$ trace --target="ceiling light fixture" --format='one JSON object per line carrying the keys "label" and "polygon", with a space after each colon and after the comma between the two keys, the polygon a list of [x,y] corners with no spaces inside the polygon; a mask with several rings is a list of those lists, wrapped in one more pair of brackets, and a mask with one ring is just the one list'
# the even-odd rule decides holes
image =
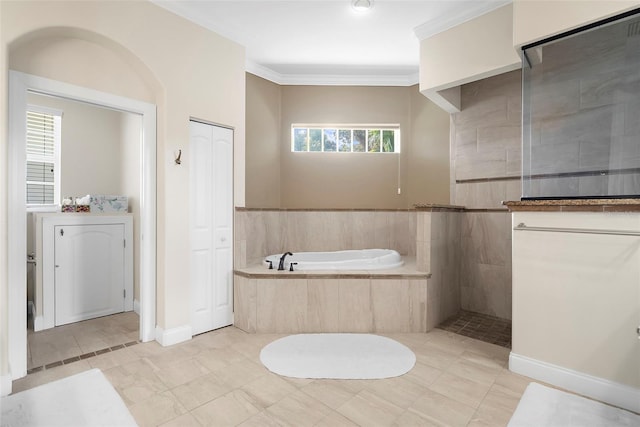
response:
{"label": "ceiling light fixture", "polygon": [[352,0],[351,4],[353,9],[358,12],[362,12],[370,10],[373,6],[373,1],[375,0]]}

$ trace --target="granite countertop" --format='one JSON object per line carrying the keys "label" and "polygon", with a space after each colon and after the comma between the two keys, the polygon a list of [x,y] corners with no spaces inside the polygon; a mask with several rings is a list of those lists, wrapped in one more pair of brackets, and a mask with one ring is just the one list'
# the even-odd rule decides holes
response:
{"label": "granite countertop", "polygon": [[413,204],[413,208],[417,210],[447,210],[460,211],[465,210],[465,206],[449,205],[445,204],[423,203]]}
{"label": "granite countertop", "polygon": [[578,211],[597,212],[640,212],[640,198],[618,199],[593,199],[575,199],[541,200],[505,201],[501,203],[511,211],[559,211],[574,212]]}

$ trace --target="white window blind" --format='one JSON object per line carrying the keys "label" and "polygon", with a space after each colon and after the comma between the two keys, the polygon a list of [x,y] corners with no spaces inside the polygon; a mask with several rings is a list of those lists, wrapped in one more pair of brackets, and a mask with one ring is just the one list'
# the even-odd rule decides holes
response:
{"label": "white window blind", "polygon": [[62,112],[37,107],[29,106],[27,114],[26,161],[26,201],[28,206],[55,205],[59,204],[60,158],[61,120]]}

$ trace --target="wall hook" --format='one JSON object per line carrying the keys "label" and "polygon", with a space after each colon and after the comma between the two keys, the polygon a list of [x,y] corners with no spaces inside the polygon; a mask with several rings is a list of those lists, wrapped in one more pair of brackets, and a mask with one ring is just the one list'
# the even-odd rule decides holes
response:
{"label": "wall hook", "polygon": [[181,164],[181,155],[182,153],[180,148],[179,153],[176,158],[175,161],[176,164],[179,165]]}

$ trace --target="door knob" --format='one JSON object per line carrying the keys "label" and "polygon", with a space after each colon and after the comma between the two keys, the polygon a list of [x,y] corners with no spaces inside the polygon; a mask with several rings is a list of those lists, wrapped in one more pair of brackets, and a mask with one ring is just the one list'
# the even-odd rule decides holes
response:
{"label": "door knob", "polygon": [[226,237],[222,237],[220,238],[221,242],[225,242],[226,241]]}

